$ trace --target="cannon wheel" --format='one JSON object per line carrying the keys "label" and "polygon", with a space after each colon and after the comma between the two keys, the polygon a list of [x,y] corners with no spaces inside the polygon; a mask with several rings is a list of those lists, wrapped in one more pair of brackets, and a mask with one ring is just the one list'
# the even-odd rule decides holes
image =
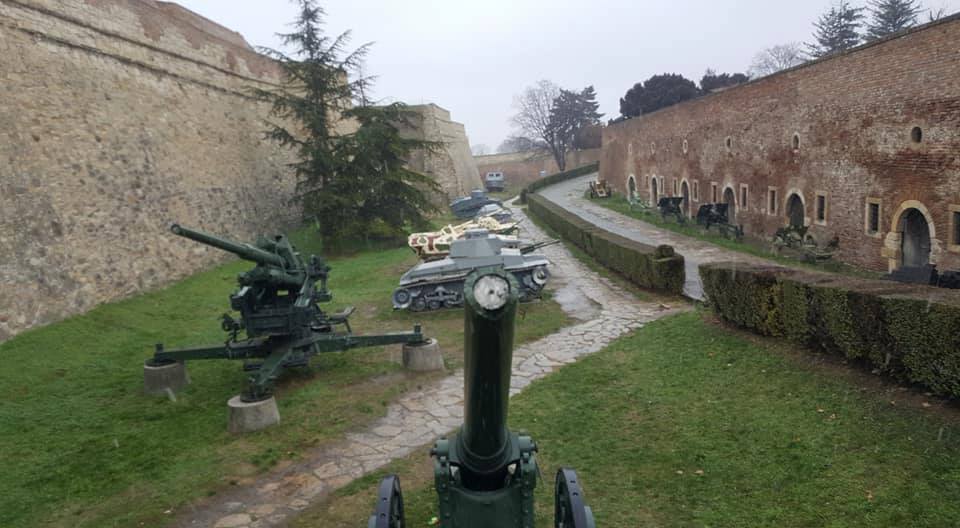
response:
{"label": "cannon wheel", "polygon": [[556,475],[555,500],[555,528],[596,528],[592,512],[584,503],[582,491],[575,470],[568,468],[561,468]]}
{"label": "cannon wheel", "polygon": [[403,501],[399,478],[395,475],[391,475],[384,478],[380,483],[377,502],[374,515],[369,518],[368,524],[368,528],[405,528],[405,523]]}

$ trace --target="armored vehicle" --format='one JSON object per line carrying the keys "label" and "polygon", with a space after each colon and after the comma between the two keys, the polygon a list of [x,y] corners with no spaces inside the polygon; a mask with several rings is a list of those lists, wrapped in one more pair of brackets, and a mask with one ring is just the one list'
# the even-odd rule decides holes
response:
{"label": "armored vehicle", "polygon": [[418,264],[405,273],[393,295],[394,308],[415,311],[434,310],[446,307],[460,306],[463,302],[463,283],[468,274],[477,268],[493,266],[501,266],[515,277],[520,286],[519,296],[522,301],[538,298],[549,277],[548,267],[549,261],[543,256],[529,254],[546,244],[535,244],[520,249],[514,242],[492,234],[485,230],[469,230],[464,238],[451,242],[449,255],[442,259]]}
{"label": "armored vehicle", "polygon": [[467,231],[474,229],[485,229],[496,235],[508,235],[517,231],[520,222],[502,222],[492,216],[481,216],[473,220],[457,225],[447,225],[438,231],[414,233],[408,236],[408,245],[422,260],[427,261],[441,259],[449,254],[450,245],[453,241],[464,237]]}
{"label": "armored vehicle", "polygon": [[503,223],[508,223],[513,222],[513,216],[511,210],[496,204],[489,204],[479,209],[475,217],[478,221],[483,218],[491,218]]}
{"label": "armored vehicle", "polygon": [[485,187],[488,192],[502,192],[505,188],[505,180],[502,172],[488,172],[485,176]]}
{"label": "armored vehicle", "polygon": [[503,205],[501,201],[489,198],[483,189],[472,190],[469,196],[459,198],[450,203],[450,207],[453,214],[459,218],[473,218],[481,208],[489,204]]}

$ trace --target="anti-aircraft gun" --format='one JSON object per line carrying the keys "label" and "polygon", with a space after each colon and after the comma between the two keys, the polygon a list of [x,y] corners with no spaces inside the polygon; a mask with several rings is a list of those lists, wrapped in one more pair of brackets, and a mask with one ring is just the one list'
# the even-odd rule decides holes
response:
{"label": "anti-aircraft gun", "polygon": [[[434,462],[435,488],[439,497],[439,523],[444,528],[534,528],[534,491],[539,473],[536,457],[538,446],[530,436],[508,430],[506,426],[508,409],[515,319],[519,297],[520,287],[513,274],[495,266],[473,271],[465,282],[464,425],[451,437],[438,440],[431,451]],[[573,469],[563,468],[556,475],[555,502],[555,526],[566,528],[595,528],[592,512],[583,502],[583,493]],[[397,476],[388,476],[381,482],[374,514],[368,521],[368,528],[401,528],[405,526],[402,492]]]}
{"label": "anti-aircraft gun", "polygon": [[229,335],[224,343],[204,346],[167,350],[158,343],[153,357],[145,364],[145,384],[148,392],[161,392],[169,374],[156,370],[181,364],[184,360],[215,359],[245,360],[244,370],[251,372],[248,385],[240,398],[245,403],[259,402],[270,398],[275,381],[286,367],[307,366],[310,357],[318,353],[399,343],[418,344],[425,341],[418,324],[413,331],[359,336],[353,335],[348,319],[354,309],[350,307],[339,313],[329,314],[320,309],[319,303],[332,301],[332,295],[327,288],[327,280],[330,269],[318,255],[303,259],[285,236],[277,235],[271,239],[261,238],[254,244],[238,243],[174,224],[170,230],[175,234],[232,253],[245,260],[256,263],[256,267],[236,277],[239,287],[230,297],[230,307],[240,313],[239,321],[227,314],[222,316],[222,329]]}

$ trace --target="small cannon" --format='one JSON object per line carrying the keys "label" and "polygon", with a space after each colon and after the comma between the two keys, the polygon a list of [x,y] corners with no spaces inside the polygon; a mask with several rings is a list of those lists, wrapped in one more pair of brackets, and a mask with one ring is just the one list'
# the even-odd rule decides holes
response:
{"label": "small cannon", "polygon": [[670,216],[674,216],[677,222],[681,224],[686,224],[686,217],[683,212],[682,207],[684,199],[683,197],[664,197],[659,200],[658,207],[661,217],[665,220]]}
{"label": "small cannon", "polygon": [[711,226],[716,226],[721,235],[727,238],[732,238],[738,241],[742,239],[744,232],[742,226],[731,224],[728,217],[729,204],[723,203],[710,203],[701,205],[697,213],[696,220],[697,224],[703,226],[708,232]]}
{"label": "small cannon", "polygon": [[609,198],[612,194],[610,187],[606,180],[589,181],[589,198]]}
{"label": "small cannon", "polygon": [[348,319],[354,309],[350,307],[339,313],[327,313],[320,309],[319,303],[332,301],[332,295],[327,288],[327,280],[330,269],[319,256],[312,256],[304,260],[285,236],[279,235],[269,239],[261,238],[254,244],[239,243],[173,224],[171,231],[175,234],[229,252],[257,264],[254,268],[237,276],[238,288],[230,297],[230,307],[241,315],[239,322],[228,314],[222,316],[221,328],[227,333],[226,342],[189,348],[167,349],[157,343],[153,357],[144,362],[145,391],[152,394],[162,394],[181,388],[188,383],[184,361],[206,359],[244,360],[244,371],[251,372],[247,386],[239,398],[239,403],[252,404],[272,399],[273,386],[285,368],[306,366],[312,356],[319,353],[390,344],[420,345],[426,342],[418,324],[413,331],[359,336],[353,334]]}
{"label": "small cannon", "polygon": [[[532,528],[534,524],[534,491],[539,473],[536,455],[539,447],[530,436],[508,430],[507,423],[515,321],[520,288],[513,275],[498,266],[475,270],[465,281],[464,424],[452,437],[438,440],[431,451],[434,462],[435,487],[439,497],[439,521],[442,528]],[[583,502],[583,493],[574,470],[565,468],[557,472],[555,494],[555,525],[570,528],[595,528],[592,512]],[[368,528],[401,528],[405,526],[403,500],[399,480],[396,476],[387,476],[381,483],[374,513],[368,520]]]}

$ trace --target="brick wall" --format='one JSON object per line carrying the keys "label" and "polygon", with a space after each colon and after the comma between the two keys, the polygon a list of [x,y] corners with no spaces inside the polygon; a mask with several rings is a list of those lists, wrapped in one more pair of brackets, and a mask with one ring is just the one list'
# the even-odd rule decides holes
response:
{"label": "brick wall", "polygon": [[[901,265],[903,220],[915,208],[930,225],[930,261],[945,269],[960,269],[960,246],[952,244],[956,235],[953,211],[960,211],[960,17],[954,16],[901,35],[705,97],[604,128],[600,175],[625,193],[632,175],[640,199],[651,200],[653,181],[657,181],[659,196],[689,194],[691,211],[713,199],[711,189],[715,185],[721,202],[728,188],[736,205],[736,222],[744,225],[747,234],[767,238],[786,223],[791,196],[796,195],[804,206],[804,222],[821,243],[839,237],[839,259],[858,265],[884,271]],[[878,232],[867,233],[869,202],[880,204]],[[822,196],[825,218],[817,219],[818,195]],[[920,142],[915,141],[915,127],[921,131]],[[771,191],[775,191],[774,208],[770,209]]]}
{"label": "brick wall", "polygon": [[[537,152],[520,152],[516,153],[476,156],[474,158],[478,167],[481,179],[489,172],[502,172],[508,185],[514,185],[514,188],[519,188],[540,178],[540,174],[550,175],[560,172],[555,161],[551,155]],[[596,162],[600,157],[601,149],[587,149],[567,153],[566,171]]]}

